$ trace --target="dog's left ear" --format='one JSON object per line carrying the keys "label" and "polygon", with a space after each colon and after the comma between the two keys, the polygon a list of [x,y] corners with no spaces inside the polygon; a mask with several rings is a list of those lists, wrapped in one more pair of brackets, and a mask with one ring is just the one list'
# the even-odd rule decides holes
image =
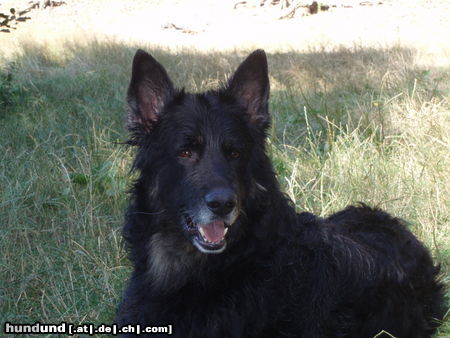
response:
{"label": "dog's left ear", "polygon": [[238,101],[245,108],[251,122],[259,125],[263,127],[267,127],[270,119],[268,111],[268,101],[270,88],[268,74],[268,68],[266,55],[264,51],[260,49],[253,52],[242,62],[230,80],[228,86],[228,90]]}

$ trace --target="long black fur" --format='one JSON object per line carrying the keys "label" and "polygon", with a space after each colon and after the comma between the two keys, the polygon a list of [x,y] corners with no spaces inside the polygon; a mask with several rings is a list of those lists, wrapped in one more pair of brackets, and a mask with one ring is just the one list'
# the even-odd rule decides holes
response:
{"label": "long black fur", "polygon": [[[256,51],[244,61],[226,86],[220,90],[197,94],[191,94],[174,89],[163,67],[147,53],[139,50],[135,57],[128,99],[129,103],[128,126],[131,132],[130,143],[138,147],[134,167],[141,173],[134,186],[123,232],[134,268],[117,315],[117,324],[166,325],[172,323],[175,337],[373,337],[383,330],[397,337],[428,337],[432,335],[443,315],[443,287],[438,281],[438,269],[433,263],[428,251],[406,227],[402,221],[380,210],[363,205],[349,207],[325,219],[306,213],[297,214],[288,199],[280,190],[270,161],[265,150],[266,131],[270,122],[267,106],[269,91],[266,57],[263,51]],[[201,253],[182,229],[185,212],[204,215],[204,195],[218,183],[236,192],[238,217],[228,229],[226,250],[217,254]]]}

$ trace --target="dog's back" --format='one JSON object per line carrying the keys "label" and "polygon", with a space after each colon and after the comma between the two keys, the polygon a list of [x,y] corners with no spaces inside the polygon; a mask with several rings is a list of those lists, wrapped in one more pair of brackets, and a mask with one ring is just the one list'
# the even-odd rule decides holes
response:
{"label": "dog's back", "polygon": [[[328,298],[334,300],[333,310],[322,315],[330,320],[328,324],[324,322],[322,327],[329,327],[322,336],[373,337],[383,330],[396,337],[430,337],[435,331],[444,313],[443,301],[444,289],[438,281],[439,268],[433,264],[429,251],[424,247],[406,227],[402,221],[380,210],[361,205],[348,207],[324,220],[316,221],[308,225],[312,237],[320,236],[319,244],[315,247],[314,252],[320,252],[320,264],[334,263],[326,271],[333,271],[333,275],[323,276],[323,268],[318,267],[317,279],[326,279],[326,286],[322,287],[332,291]],[[317,229],[321,229],[321,235],[317,234]]]}

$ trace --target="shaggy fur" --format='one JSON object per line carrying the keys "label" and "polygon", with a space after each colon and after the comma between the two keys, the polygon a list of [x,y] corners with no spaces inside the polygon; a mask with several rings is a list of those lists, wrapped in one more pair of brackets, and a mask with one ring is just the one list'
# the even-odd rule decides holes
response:
{"label": "shaggy fur", "polygon": [[164,68],[148,54],[142,51],[136,52],[128,95],[128,127],[131,133],[130,143],[138,147],[134,167],[141,173],[134,186],[123,232],[134,268],[117,315],[117,324],[166,325],[172,323],[175,337],[373,337],[383,330],[393,335],[406,338],[431,336],[443,315],[443,287],[437,280],[438,269],[433,263],[429,253],[400,220],[382,211],[362,205],[350,207],[325,219],[306,213],[297,214],[288,199],[280,190],[270,161],[265,151],[266,131],[270,123],[268,109],[269,85],[265,53],[259,50],[251,54],[222,89],[199,94],[189,94],[174,88]]}

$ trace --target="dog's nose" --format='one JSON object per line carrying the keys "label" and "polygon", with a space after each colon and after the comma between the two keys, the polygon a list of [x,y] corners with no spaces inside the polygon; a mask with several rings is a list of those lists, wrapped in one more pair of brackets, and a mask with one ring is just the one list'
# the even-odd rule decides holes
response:
{"label": "dog's nose", "polygon": [[236,200],[237,198],[235,193],[231,189],[227,188],[217,188],[212,190],[205,195],[205,200],[206,204],[211,211],[220,216],[224,216],[231,212],[234,208],[236,204]]}

